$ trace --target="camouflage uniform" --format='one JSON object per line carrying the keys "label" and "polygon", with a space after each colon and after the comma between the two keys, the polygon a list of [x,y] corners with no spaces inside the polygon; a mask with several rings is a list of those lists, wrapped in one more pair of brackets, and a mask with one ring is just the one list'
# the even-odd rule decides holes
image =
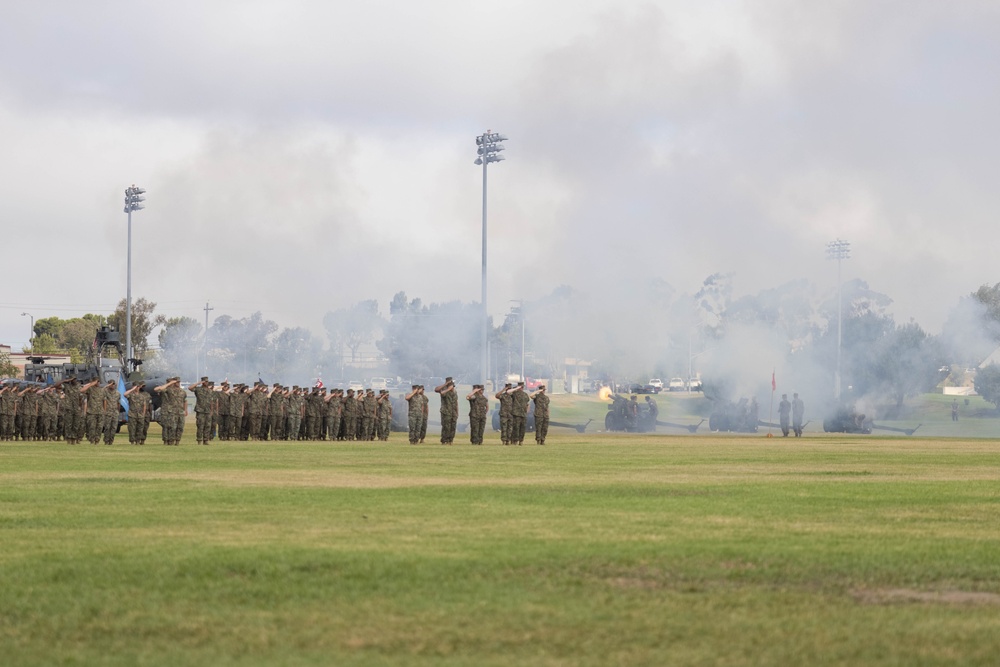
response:
{"label": "camouflage uniform", "polygon": [[470,404],[470,440],[473,445],[482,445],[484,441],[484,433],[489,410],[489,401],[482,391],[476,391],[476,389],[483,389],[482,385],[475,385],[473,392],[468,399]]}
{"label": "camouflage uniform", "polygon": [[377,414],[378,408],[378,404],[373,391],[369,389],[365,395],[362,402],[362,425],[360,435],[360,439],[374,441]]}
{"label": "camouflage uniform", "polygon": [[345,440],[353,441],[357,434],[358,403],[353,394],[353,390],[349,389],[343,401],[342,415],[343,429],[343,436]]}
{"label": "camouflage uniform", "polygon": [[248,406],[248,410],[250,417],[250,423],[249,438],[255,440],[261,439],[262,435],[262,424],[267,400],[267,396],[261,388],[261,385],[257,385],[249,395]]}
{"label": "camouflage uniform", "polygon": [[229,387],[227,383],[223,383],[221,387],[221,391],[217,393],[216,402],[217,408],[218,436],[220,440],[229,440],[230,412],[231,395],[229,392]]}
{"label": "camouflage uniform", "polygon": [[304,402],[304,398],[299,387],[295,386],[289,397],[288,405],[286,438],[290,440],[298,440],[302,421]]}
{"label": "camouflage uniform", "polygon": [[417,386],[413,386],[410,394],[408,394],[406,400],[408,405],[407,414],[409,444],[417,444],[420,438],[422,407],[423,406]]}
{"label": "camouflage uniform", "polygon": [[441,436],[441,443],[451,445],[454,441],[459,413],[457,392],[451,378],[447,378],[444,388],[438,392],[440,395],[440,415],[442,427]]}
{"label": "camouflage uniform", "polygon": [[270,435],[272,440],[281,440],[284,436],[284,430],[286,415],[286,397],[283,388],[279,385],[275,383],[269,399],[269,413]]}
{"label": "camouflage uniform", "polygon": [[61,412],[63,416],[64,438],[67,443],[74,444],[79,443],[83,436],[84,422],[82,414],[83,410],[83,400],[78,383],[75,379],[63,385],[65,395],[61,405]]}
{"label": "camouflage uniform", "polygon": [[522,446],[525,433],[528,406],[530,399],[526,391],[524,391],[523,384],[519,383],[518,387],[512,394],[511,419],[511,442]]}
{"label": "camouflage uniform", "polygon": [[327,417],[327,428],[329,440],[341,440],[341,434],[343,407],[343,399],[340,390],[332,390],[331,396],[326,405]]}
{"label": "camouflage uniform", "polygon": [[18,400],[15,386],[9,386],[4,388],[0,393],[0,439],[8,442],[14,438],[15,418]]}
{"label": "camouflage uniform", "polygon": [[544,391],[544,386],[541,386],[539,391],[533,395],[535,423],[535,439],[537,444],[544,446],[549,422],[549,411],[550,401],[549,397]]}
{"label": "camouflage uniform", "polygon": [[511,436],[513,396],[509,391],[511,385],[508,385],[494,396],[499,400],[499,415],[501,438],[502,445],[508,445],[513,441]]}
{"label": "camouflage uniform", "polygon": [[389,435],[391,431],[392,413],[393,407],[387,390],[380,390],[380,394],[377,400],[377,436],[380,441],[388,441]]}
{"label": "camouflage uniform", "polygon": [[106,394],[104,388],[99,385],[95,385],[84,392],[86,399],[86,433],[88,441],[92,444],[98,444],[101,438],[105,414],[105,406]]}
{"label": "camouflage uniform", "polygon": [[142,444],[143,438],[143,426],[148,417],[147,413],[150,405],[149,396],[140,388],[129,393],[127,397],[129,405],[127,417],[127,426],[129,437],[129,443],[135,445]]}
{"label": "camouflage uniform", "polygon": [[119,425],[120,399],[121,395],[112,382],[105,389],[107,397],[104,428],[104,443],[107,445],[112,445]]}
{"label": "camouflage uniform", "polygon": [[196,436],[197,443],[207,445],[211,435],[212,404],[214,399],[215,393],[213,389],[207,385],[207,378],[202,378],[200,383],[189,388],[195,396]]}

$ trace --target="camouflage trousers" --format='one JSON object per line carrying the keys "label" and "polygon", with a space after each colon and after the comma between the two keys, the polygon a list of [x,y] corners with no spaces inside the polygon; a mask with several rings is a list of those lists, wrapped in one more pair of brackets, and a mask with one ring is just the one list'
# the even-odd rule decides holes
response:
{"label": "camouflage trousers", "polygon": [[483,441],[486,422],[486,416],[482,417],[470,417],[470,440],[473,445],[482,445]]}
{"label": "camouflage trousers", "polygon": [[4,440],[10,440],[14,437],[15,423],[15,414],[2,414],[0,417],[0,437]]}
{"label": "camouflage trousers", "polygon": [[105,415],[103,431],[103,439],[105,444],[109,445],[113,443],[119,422],[119,416],[117,410],[113,413],[109,413]]}
{"label": "camouflage trousers", "polygon": [[362,417],[362,424],[359,439],[364,440],[371,440],[374,438],[375,424],[375,419],[372,417],[367,415]]}
{"label": "camouflage trousers", "polygon": [[250,415],[250,426],[249,435],[250,439],[261,439],[261,434],[263,415],[259,413],[253,414]]}
{"label": "camouflage trousers", "polygon": [[270,431],[272,440],[279,440],[284,438],[284,431],[285,419],[284,415],[278,414],[272,414],[270,417]]}
{"label": "camouflage trousers", "polygon": [[421,438],[421,430],[426,428],[425,420],[423,420],[421,415],[410,414],[408,420],[409,440],[410,444],[417,444]]}
{"label": "camouflage trousers", "polygon": [[208,412],[196,412],[196,440],[200,443],[206,443],[211,439],[212,423],[212,415]]}
{"label": "camouflage trousers", "polygon": [[291,440],[297,440],[299,436],[299,432],[301,427],[301,416],[298,414],[293,414],[288,417],[286,436],[286,439]]}
{"label": "camouflage trousers", "polygon": [[499,418],[500,420],[500,426],[501,440],[504,445],[510,444],[512,440],[511,436],[512,426],[512,416],[501,414]]}
{"label": "camouflage trousers", "polygon": [[511,425],[510,442],[519,444],[523,442],[526,428],[526,416],[514,415],[511,419]]}
{"label": "camouflage trousers", "polygon": [[76,442],[82,439],[85,426],[85,421],[80,411],[63,412],[64,437],[67,442]]}
{"label": "camouflage trousers", "polygon": [[142,428],[143,416],[136,414],[129,414],[127,420],[127,428],[129,436],[129,440],[130,444],[136,444],[142,441],[141,432]]}
{"label": "camouflage trousers", "polygon": [[377,436],[380,441],[387,441],[391,430],[391,418],[388,416],[383,416],[378,418],[377,425]]}
{"label": "camouflage trousers", "polygon": [[161,411],[160,422],[162,430],[162,439],[165,444],[177,444],[183,435],[184,423],[185,417],[183,413],[176,414],[172,413],[163,414]]}
{"label": "camouflage trousers", "polygon": [[541,416],[536,414],[535,421],[535,440],[537,444],[545,444],[545,440],[547,436],[547,432],[549,424],[549,416]]}
{"label": "camouflage trousers", "polygon": [[453,444],[457,427],[458,414],[445,413],[441,412],[441,419],[442,428],[441,435],[441,444]]}
{"label": "camouflage trousers", "polygon": [[86,416],[86,434],[89,442],[96,444],[100,441],[103,434],[104,414],[94,414],[88,413]]}

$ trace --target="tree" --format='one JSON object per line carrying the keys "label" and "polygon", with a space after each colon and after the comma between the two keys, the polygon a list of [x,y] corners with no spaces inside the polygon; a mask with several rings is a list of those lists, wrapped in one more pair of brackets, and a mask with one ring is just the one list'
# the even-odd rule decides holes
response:
{"label": "tree", "polygon": [[8,353],[6,352],[0,351],[0,377],[12,378],[17,376],[19,372],[17,367],[12,364]]}
{"label": "tree", "polygon": [[917,323],[910,323],[895,327],[878,341],[871,359],[872,365],[871,374],[879,389],[894,398],[896,411],[901,408],[905,397],[924,392],[933,387],[939,380],[938,370],[943,359],[936,339],[927,335]]}
{"label": "tree", "polygon": [[974,383],[975,391],[987,401],[994,404],[1000,411],[1000,365],[992,363],[977,371]]}
{"label": "tree", "polygon": [[[154,328],[166,322],[164,315],[153,315],[157,304],[142,297],[132,303],[131,310],[132,325],[131,330],[133,357],[141,359],[148,349],[148,339]],[[108,324],[121,332],[123,340],[126,333],[126,299],[121,299],[114,313],[108,317]]]}

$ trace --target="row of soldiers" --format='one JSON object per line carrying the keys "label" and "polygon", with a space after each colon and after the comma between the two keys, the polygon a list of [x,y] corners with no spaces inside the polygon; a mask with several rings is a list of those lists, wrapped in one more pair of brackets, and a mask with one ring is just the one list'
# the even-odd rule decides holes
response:
{"label": "row of soldiers", "polygon": [[222,440],[388,440],[393,410],[387,389],[376,394],[373,389],[361,391],[321,388],[286,387],[277,382],[271,387],[259,381],[253,385],[221,383],[217,388],[206,376],[188,388],[195,396],[197,443],[206,445],[217,435]]}
{"label": "row of soldiers", "polygon": [[0,388],[0,440],[8,441],[18,439],[25,441],[62,440],[70,444],[78,444],[85,438],[93,444],[112,444],[119,425],[119,414],[121,406],[121,398],[116,381],[104,383],[97,379],[84,383],[74,377],[43,387],[31,385],[23,388],[13,383]]}
{"label": "row of soldiers", "polygon": [[545,391],[545,385],[540,385],[536,392],[529,395],[525,389],[524,381],[515,384],[507,383],[494,397],[499,400],[499,412],[501,439],[503,445],[523,445],[526,428],[529,403],[534,402],[536,444],[544,446],[549,423],[549,398]]}

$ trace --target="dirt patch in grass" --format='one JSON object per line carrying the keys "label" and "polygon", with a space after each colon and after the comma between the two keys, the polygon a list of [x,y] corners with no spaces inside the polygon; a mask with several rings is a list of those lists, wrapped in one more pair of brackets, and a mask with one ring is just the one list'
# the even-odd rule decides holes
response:
{"label": "dirt patch in grass", "polygon": [[978,592],[954,590],[936,591],[925,591],[901,588],[899,589],[878,589],[874,590],[860,589],[852,591],[853,598],[861,604],[870,605],[921,604],[996,606],[1000,605],[1000,594],[987,592]]}

